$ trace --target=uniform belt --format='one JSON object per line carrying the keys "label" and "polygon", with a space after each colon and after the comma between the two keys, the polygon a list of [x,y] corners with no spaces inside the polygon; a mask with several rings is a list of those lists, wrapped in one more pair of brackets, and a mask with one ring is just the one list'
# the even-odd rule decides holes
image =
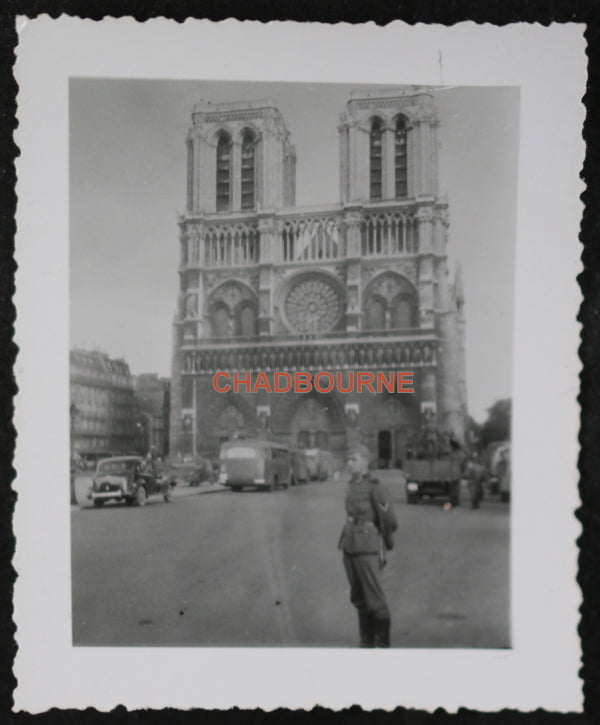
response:
{"label": "uniform belt", "polygon": [[350,516],[349,515],[347,519],[349,523],[356,524],[371,524],[375,526],[374,521],[367,519],[356,517]]}

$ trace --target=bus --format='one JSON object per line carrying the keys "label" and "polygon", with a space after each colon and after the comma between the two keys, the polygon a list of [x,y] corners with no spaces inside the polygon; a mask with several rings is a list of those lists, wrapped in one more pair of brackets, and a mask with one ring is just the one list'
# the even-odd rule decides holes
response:
{"label": "bus", "polygon": [[317,448],[313,448],[305,450],[310,479],[322,482],[326,480],[333,475],[335,467],[333,457],[331,453]]}
{"label": "bus", "polygon": [[292,469],[291,452],[287,446],[269,441],[249,439],[239,439],[221,444],[220,457],[219,483],[229,487],[235,492],[240,491],[246,486],[273,491],[277,487],[289,488],[292,478]]}

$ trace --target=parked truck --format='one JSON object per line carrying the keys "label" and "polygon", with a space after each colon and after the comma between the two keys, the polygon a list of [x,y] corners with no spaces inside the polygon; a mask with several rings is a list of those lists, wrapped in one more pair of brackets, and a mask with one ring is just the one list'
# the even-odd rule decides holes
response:
{"label": "parked truck", "polygon": [[406,499],[408,504],[416,504],[423,496],[442,496],[447,498],[454,507],[460,504],[460,483],[462,476],[462,456],[456,453],[452,453],[447,456],[439,458],[414,458],[406,460],[404,464],[404,474],[406,482]]}

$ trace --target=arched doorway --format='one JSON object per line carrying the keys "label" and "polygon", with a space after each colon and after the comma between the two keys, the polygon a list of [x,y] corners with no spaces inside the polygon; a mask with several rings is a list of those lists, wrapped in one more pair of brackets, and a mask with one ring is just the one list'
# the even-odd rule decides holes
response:
{"label": "arched doorway", "polygon": [[321,443],[328,443],[328,433],[329,425],[326,407],[313,397],[308,397],[300,402],[296,409],[292,422],[293,439],[297,442],[298,447],[309,448],[322,447]]}
{"label": "arched doorway", "polygon": [[413,419],[413,408],[404,400],[392,395],[382,395],[377,401],[377,408],[375,418],[375,423],[377,430],[377,445],[378,467],[383,468],[401,467],[405,459],[408,435]]}

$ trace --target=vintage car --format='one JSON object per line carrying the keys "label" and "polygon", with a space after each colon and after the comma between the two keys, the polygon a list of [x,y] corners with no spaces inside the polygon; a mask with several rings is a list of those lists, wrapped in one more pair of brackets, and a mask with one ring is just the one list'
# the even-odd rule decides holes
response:
{"label": "vintage car", "polygon": [[500,494],[502,500],[508,500],[506,493],[509,488],[509,483],[506,476],[506,462],[510,457],[510,442],[506,441],[490,443],[485,453],[486,482],[486,486],[490,494]]}
{"label": "vintage car", "polygon": [[[183,485],[188,485],[192,487],[215,481],[218,474],[218,464],[214,464],[210,459],[203,457],[197,456],[186,461],[171,461],[169,468],[169,474],[172,479]],[[217,471],[213,470],[216,466]]]}
{"label": "vintage car", "polygon": [[166,502],[171,500],[174,481],[169,477],[165,477],[152,462],[139,456],[125,456],[103,459],[97,465],[92,486],[87,497],[92,500],[94,506],[100,507],[107,501],[114,501],[141,506],[145,505],[148,496],[155,494],[161,494]]}

